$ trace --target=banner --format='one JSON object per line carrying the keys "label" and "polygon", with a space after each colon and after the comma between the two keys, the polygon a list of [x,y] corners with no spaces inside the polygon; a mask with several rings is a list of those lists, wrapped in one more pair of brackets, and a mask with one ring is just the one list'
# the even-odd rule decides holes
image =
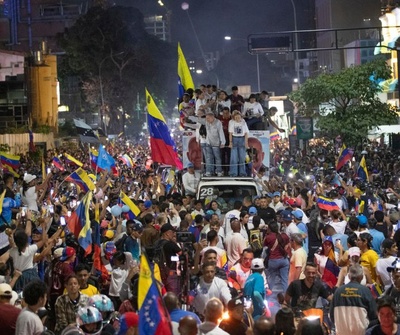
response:
{"label": "banner", "polygon": [[200,145],[196,141],[196,130],[187,130],[183,132],[182,137],[183,167],[186,168],[188,163],[190,162],[194,164],[195,170],[201,170],[202,164],[202,151]]}
{"label": "banner", "polygon": [[270,132],[262,130],[261,131],[255,130],[250,130],[249,133],[248,143],[250,148],[253,148],[253,167],[257,172],[262,165],[269,168],[270,164]]}

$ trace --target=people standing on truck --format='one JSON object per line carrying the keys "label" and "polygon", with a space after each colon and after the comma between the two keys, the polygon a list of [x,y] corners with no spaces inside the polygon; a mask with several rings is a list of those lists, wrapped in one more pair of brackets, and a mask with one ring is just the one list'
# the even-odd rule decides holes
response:
{"label": "people standing on truck", "polygon": [[231,148],[230,167],[229,175],[232,177],[237,177],[238,175],[242,177],[246,176],[245,162],[246,156],[246,150],[248,147],[248,140],[249,130],[247,125],[245,121],[243,120],[239,111],[234,111],[232,114],[232,118],[229,122],[229,147]]}
{"label": "people standing on truck", "polygon": [[224,107],[222,111],[222,115],[218,115],[217,118],[221,121],[226,141],[225,147],[221,149],[221,157],[223,170],[225,175],[229,175],[229,171],[231,152],[229,136],[229,123],[231,119],[230,107]]}
{"label": "people standing on truck", "polygon": [[252,93],[249,97],[249,101],[245,102],[242,114],[244,118],[245,119],[249,129],[253,130],[256,129],[263,129],[262,116],[264,115],[264,111],[260,103],[256,101],[256,95]]}
{"label": "people standing on truck", "polygon": [[241,111],[243,110],[243,106],[245,102],[244,98],[239,93],[238,88],[237,86],[233,86],[231,90],[232,90],[232,94],[228,97],[231,101],[231,112],[235,111],[233,110],[237,110]]}

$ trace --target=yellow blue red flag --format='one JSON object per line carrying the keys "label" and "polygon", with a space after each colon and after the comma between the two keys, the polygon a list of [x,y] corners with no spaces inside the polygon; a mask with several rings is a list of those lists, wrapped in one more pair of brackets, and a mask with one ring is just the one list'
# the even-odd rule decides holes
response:
{"label": "yellow blue red flag", "polygon": [[129,219],[133,219],[137,217],[140,213],[140,210],[127,195],[123,192],[121,192],[120,199],[123,204],[128,206],[130,210],[127,214]]}
{"label": "yellow blue red flag", "polygon": [[363,156],[360,162],[357,172],[358,177],[364,181],[368,181],[368,172],[366,163],[365,156]]}
{"label": "yellow blue red flag", "polygon": [[69,175],[65,180],[71,182],[75,184],[80,188],[82,192],[86,192],[91,191],[95,189],[95,186],[93,182],[87,174],[86,171],[81,168],[78,168],[78,169]]}
{"label": "yellow blue red flag", "polygon": [[155,335],[159,334],[168,335],[172,335],[172,331],[168,312],[167,312],[162,300],[159,287],[154,275],[154,272],[150,265],[146,256],[142,253],[140,263],[140,268],[138,297],[139,319],[139,335]]}
{"label": "yellow blue red flag", "polygon": [[154,162],[175,166],[180,170],[184,169],[182,163],[178,156],[174,140],[173,139],[163,116],[159,110],[150,94],[146,88],[146,99],[148,112],[147,117],[148,128],[150,135],[151,157]]}
{"label": "yellow blue red flag", "polygon": [[188,66],[185,57],[181,48],[180,43],[178,43],[178,70],[177,68],[178,76],[178,86],[179,98],[181,99],[186,90],[190,88],[194,89],[195,88],[193,80]]}

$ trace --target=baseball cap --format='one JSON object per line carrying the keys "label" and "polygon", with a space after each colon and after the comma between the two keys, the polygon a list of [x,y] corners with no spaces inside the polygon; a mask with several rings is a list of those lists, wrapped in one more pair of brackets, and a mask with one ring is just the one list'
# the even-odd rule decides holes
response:
{"label": "baseball cap", "polygon": [[362,226],[366,226],[368,222],[368,220],[366,216],[364,215],[361,215],[357,216],[357,217],[359,221],[359,225]]}
{"label": "baseball cap", "polygon": [[251,269],[254,270],[264,269],[264,260],[260,258],[255,258],[254,260],[253,258],[251,265]]}
{"label": "baseball cap", "polygon": [[36,228],[32,229],[32,234],[42,234],[43,231],[42,228],[38,227],[34,227]]}
{"label": "baseball cap", "polygon": [[254,215],[257,214],[257,209],[254,207],[250,207],[248,212],[250,215]]}
{"label": "baseball cap", "polygon": [[68,246],[64,248],[62,254],[60,258],[61,261],[64,261],[69,258],[75,255],[76,253],[74,248]]}
{"label": "baseball cap", "polygon": [[390,267],[387,267],[387,271],[390,272],[394,272],[392,271],[396,272],[400,271],[400,259],[398,258],[396,258],[393,263],[392,263]]}
{"label": "baseball cap", "polygon": [[283,210],[281,213],[281,218],[285,221],[290,221],[292,220],[291,211],[287,210]]}
{"label": "baseball cap", "polygon": [[238,306],[242,306],[244,305],[242,299],[240,298],[233,298],[235,299],[231,299],[228,303],[228,306],[227,306],[230,311],[234,309]]}
{"label": "baseball cap", "polygon": [[117,251],[115,244],[113,241],[109,241],[103,244],[104,252],[105,254],[112,255]]}
{"label": "baseball cap", "polygon": [[134,312],[127,312],[123,314],[120,319],[120,328],[118,334],[119,335],[125,335],[129,329],[129,328],[136,327],[137,327],[139,322],[139,318],[137,314]]}
{"label": "baseball cap", "polygon": [[106,230],[104,234],[104,238],[105,237],[109,239],[113,239],[115,235],[114,231],[112,230]]}
{"label": "baseball cap", "polygon": [[277,191],[273,193],[273,197],[278,196],[280,197],[281,195],[281,193]]}
{"label": "baseball cap", "polygon": [[297,209],[293,211],[292,212],[291,214],[297,219],[302,219],[303,217],[303,212],[301,210]]}
{"label": "baseball cap", "polygon": [[63,247],[60,247],[56,249],[53,252],[53,257],[56,259],[61,257],[64,249]]}
{"label": "baseball cap", "polygon": [[143,226],[141,222],[137,220],[133,220],[134,222],[134,224],[132,226],[133,231],[135,231],[142,232],[143,230]]}
{"label": "baseball cap", "polygon": [[190,162],[187,164],[187,168],[194,168],[194,164]]}
{"label": "baseball cap", "polygon": [[356,256],[360,257],[361,253],[360,249],[357,247],[352,247],[348,249],[349,258],[350,257]]}
{"label": "baseball cap", "polygon": [[152,207],[152,201],[150,200],[146,200],[144,203],[145,210],[146,209],[150,209],[148,208]]}
{"label": "baseball cap", "polygon": [[38,177],[35,175],[29,174],[25,174],[24,177],[24,181],[27,183],[29,183]]}
{"label": "baseball cap", "polygon": [[175,231],[174,227],[169,223],[165,223],[167,224],[162,225],[160,230],[161,232],[161,234],[163,234],[170,230]]}
{"label": "baseball cap", "polygon": [[12,289],[10,285],[6,283],[2,283],[1,285],[0,283],[0,296],[3,296],[12,297]]}
{"label": "baseball cap", "polygon": [[292,207],[297,206],[297,203],[295,199],[291,198],[290,198],[286,200],[286,204]]}
{"label": "baseball cap", "polygon": [[332,243],[333,245],[333,240],[331,236],[325,236],[323,240],[323,243],[328,242]]}

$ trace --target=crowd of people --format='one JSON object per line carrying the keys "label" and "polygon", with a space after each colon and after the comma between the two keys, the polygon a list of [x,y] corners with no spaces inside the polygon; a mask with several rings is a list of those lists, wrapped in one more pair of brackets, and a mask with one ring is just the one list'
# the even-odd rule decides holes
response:
{"label": "crowd of people", "polygon": [[[354,156],[337,172],[336,164],[342,144],[339,137],[333,141],[321,139],[311,141],[307,152],[289,153],[288,140],[277,140],[270,145],[271,166],[251,171],[262,195],[254,197],[247,196],[234,203],[233,209],[225,213],[216,200],[206,204],[195,198],[194,166],[190,162],[184,171],[175,171],[152,162],[148,146],[118,139],[104,147],[116,160],[117,174],[99,169],[89,159],[87,148],[70,145],[46,151],[44,163],[36,162],[27,154],[20,156],[19,177],[5,171],[2,176],[0,224],[0,318],[2,334],[35,335],[51,331],[57,334],[137,334],[139,327],[138,285],[142,255],[159,268],[161,291],[173,334],[189,335],[200,334],[327,334],[400,334],[400,259],[398,253],[400,241],[400,214],[398,206],[400,195],[398,156],[382,141],[366,141],[361,148],[355,148]],[[233,143],[239,122],[243,131],[257,124],[241,121],[250,103],[254,107],[256,97],[248,103],[238,97],[234,86],[231,97],[221,91],[214,106],[205,97],[206,89],[197,93],[202,101],[194,104],[198,116],[205,107],[207,135],[213,131],[207,124],[218,121],[215,110],[228,120],[228,136],[218,136],[218,151],[223,139]],[[65,158],[65,152],[79,161],[95,185],[89,205],[83,208],[87,196],[78,185],[65,179],[78,167],[75,162]],[[76,231],[82,217],[90,222],[92,241],[90,248],[82,243],[88,230]],[[122,194],[130,198],[138,209],[134,219],[128,215],[129,208],[121,201]],[[366,159],[368,174],[364,179],[356,175],[361,157]],[[207,169],[207,150],[205,175],[223,172],[218,166]],[[243,172],[240,166],[231,168],[231,176],[240,176]],[[247,146],[245,137],[236,143],[239,148]],[[125,155],[131,158],[133,165],[120,158]],[[266,91],[259,95],[266,101]],[[54,157],[58,157],[59,164],[54,165]],[[227,127],[215,126],[222,131]]]}

